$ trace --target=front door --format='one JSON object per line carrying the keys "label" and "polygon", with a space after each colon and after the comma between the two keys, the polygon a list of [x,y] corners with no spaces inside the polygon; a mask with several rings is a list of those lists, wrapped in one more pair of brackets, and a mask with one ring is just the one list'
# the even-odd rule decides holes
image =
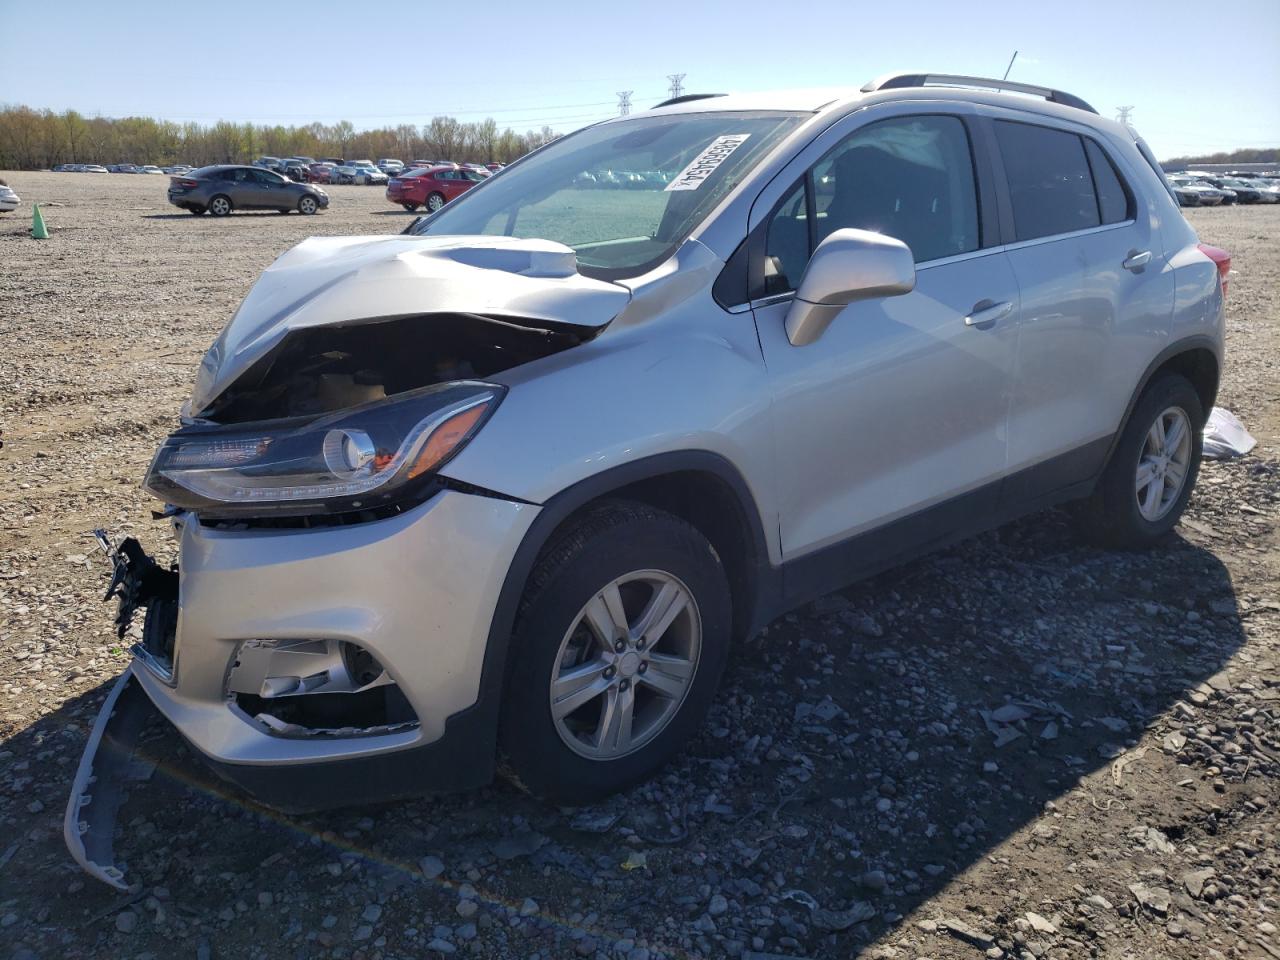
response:
{"label": "front door", "polygon": [[[1005,253],[984,246],[969,125],[960,115],[909,114],[860,125],[828,150],[773,210],[765,224],[765,300],[753,309],[773,390],[782,553],[789,562],[869,531],[899,529],[904,539],[877,543],[877,551],[904,551],[947,538],[955,525],[994,510],[1006,465],[1009,401],[1016,357],[1018,291]],[[811,251],[829,233],[844,226],[873,230],[904,240],[918,263],[915,290],[909,294],[860,302],[845,308],[816,343],[796,348],[788,341],[783,322]],[[960,504],[960,515],[945,509]]]}

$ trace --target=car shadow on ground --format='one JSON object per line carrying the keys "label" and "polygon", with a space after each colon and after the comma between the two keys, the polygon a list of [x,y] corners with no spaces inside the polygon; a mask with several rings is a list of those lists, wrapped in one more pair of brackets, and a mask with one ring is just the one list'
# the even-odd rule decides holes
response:
{"label": "car shadow on ground", "polygon": [[[1082,780],[1112,764],[1174,703],[1218,673],[1244,640],[1230,576],[1217,556],[1177,536],[1150,554],[1108,553],[1077,543],[1063,514],[1050,513],[997,531],[836,594],[781,619],[735,653],[710,719],[688,749],[653,781],[589,810],[563,810],[541,804],[503,782],[468,794],[303,817],[281,816],[250,801],[211,775],[162,721],[150,727],[142,751],[155,770],[121,810],[115,850],[140,892],[124,896],[80,874],[61,843],[61,809],[84,739],[109,684],[77,697],[28,727],[5,732],[13,778],[0,811],[14,847],[0,873],[4,909],[34,922],[14,928],[29,947],[66,958],[121,949],[112,914],[125,907],[142,916],[127,949],[171,950],[173,943],[207,939],[221,956],[242,956],[251,944],[283,942],[302,952],[358,940],[366,903],[379,903],[377,929],[389,954],[421,953],[434,927],[458,923],[460,884],[494,922],[480,927],[485,956],[565,955],[593,939],[607,954],[615,941],[642,938],[657,956],[724,955],[732,944],[806,956],[855,957],[1005,840],[1081,789]],[[439,857],[444,872],[424,876],[422,857]],[[726,908],[707,913],[712,894],[723,895]]]}

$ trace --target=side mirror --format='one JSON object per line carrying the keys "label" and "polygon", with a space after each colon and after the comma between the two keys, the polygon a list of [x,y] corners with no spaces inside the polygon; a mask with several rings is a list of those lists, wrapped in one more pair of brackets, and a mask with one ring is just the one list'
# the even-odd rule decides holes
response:
{"label": "side mirror", "polygon": [[843,228],[833,232],[817,246],[804,273],[785,321],[786,334],[792,346],[804,346],[816,341],[845,306],[857,301],[909,293],[915,285],[915,267],[912,253],[905,243],[897,239],[861,229]]}

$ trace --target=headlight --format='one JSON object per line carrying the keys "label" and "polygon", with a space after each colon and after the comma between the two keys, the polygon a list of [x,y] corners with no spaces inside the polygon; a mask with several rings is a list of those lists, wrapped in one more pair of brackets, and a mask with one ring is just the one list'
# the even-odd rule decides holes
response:
{"label": "headlight", "polygon": [[411,496],[474,436],[498,405],[505,391],[501,386],[470,380],[428,387],[318,418],[284,420],[230,427],[194,424],[170,436],[156,453],[143,487],[167,503],[200,512],[205,517],[293,516],[373,510]]}

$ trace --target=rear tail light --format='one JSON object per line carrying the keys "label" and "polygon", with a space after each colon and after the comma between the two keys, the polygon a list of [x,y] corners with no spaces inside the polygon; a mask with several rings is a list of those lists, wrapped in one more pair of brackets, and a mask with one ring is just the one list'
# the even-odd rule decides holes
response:
{"label": "rear tail light", "polygon": [[1197,248],[1213,261],[1217,267],[1224,296],[1226,295],[1231,264],[1231,256],[1228,251],[1218,247],[1206,244],[1200,243]]}
{"label": "rear tail light", "polygon": [[176,178],[171,178],[174,184],[188,189],[198,186],[198,181],[191,179],[174,177]]}

